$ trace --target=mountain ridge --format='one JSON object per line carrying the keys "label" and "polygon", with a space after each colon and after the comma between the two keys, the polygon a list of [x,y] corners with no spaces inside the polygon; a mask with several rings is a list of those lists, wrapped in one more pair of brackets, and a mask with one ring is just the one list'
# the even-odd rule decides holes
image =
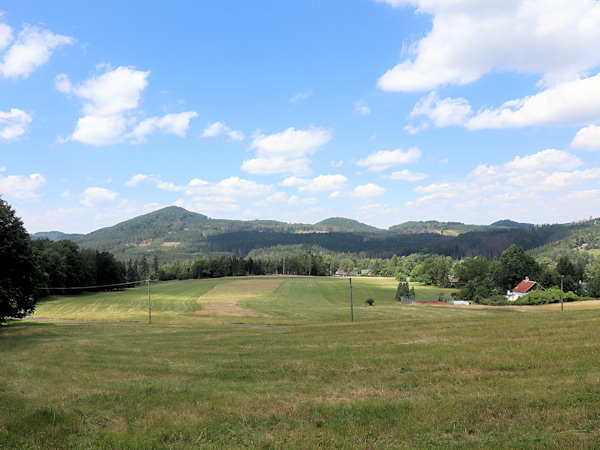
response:
{"label": "mountain ridge", "polygon": [[[587,249],[600,248],[600,227],[595,219],[567,224],[539,225],[525,224],[504,219],[489,225],[470,225],[459,222],[411,221],[395,225],[386,230],[343,217],[330,217],[314,224],[290,223],[271,220],[241,220],[215,219],[174,205],[81,235],[56,232],[35,233],[32,238],[71,239],[83,247],[109,251],[122,260],[148,255],[157,255],[164,261],[175,261],[209,255],[230,254],[245,256],[252,254],[314,250],[320,252],[356,254],[372,257],[390,257],[394,254],[425,253],[438,253],[458,257],[482,255],[495,258],[512,243],[518,243],[528,250],[546,246],[552,242],[564,242],[558,246],[580,247]],[[576,230],[579,237],[573,239]]]}

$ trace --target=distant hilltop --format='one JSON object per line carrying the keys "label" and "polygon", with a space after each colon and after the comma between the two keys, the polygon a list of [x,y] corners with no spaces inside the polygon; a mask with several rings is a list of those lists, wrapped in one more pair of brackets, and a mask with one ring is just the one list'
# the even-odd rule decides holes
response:
{"label": "distant hilltop", "polygon": [[[54,240],[70,239],[87,248],[109,251],[122,260],[139,257],[157,255],[164,262],[192,259],[201,256],[228,254],[243,256],[258,254],[292,253],[300,251],[316,254],[354,254],[369,257],[390,257],[394,254],[427,253],[443,254],[455,257],[482,255],[493,258],[515,242],[530,250],[552,243],[562,242],[573,247],[573,242],[587,250],[600,248],[600,227],[594,219],[575,223],[538,226],[506,219],[497,221],[489,225],[472,225],[459,222],[421,221],[410,221],[395,225],[385,230],[344,217],[332,217],[313,224],[289,223],[272,220],[238,220],[216,219],[175,206],[171,206],[86,234],[67,234],[56,231],[32,234],[33,239],[44,238]],[[564,244],[551,244],[553,248]]]}

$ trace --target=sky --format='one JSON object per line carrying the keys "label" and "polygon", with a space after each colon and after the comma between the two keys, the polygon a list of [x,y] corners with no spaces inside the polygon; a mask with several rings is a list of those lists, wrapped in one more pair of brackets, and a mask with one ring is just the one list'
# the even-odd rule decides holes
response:
{"label": "sky", "polygon": [[382,228],[411,220],[433,220],[485,224],[504,219],[540,224],[569,222],[600,216],[600,2],[596,0],[285,0],[157,1],[105,0],[101,2],[23,0],[3,4],[0,22],[0,195],[13,207],[29,232],[52,231],[87,233],[173,204],[215,218],[315,223],[329,217],[347,217]]}

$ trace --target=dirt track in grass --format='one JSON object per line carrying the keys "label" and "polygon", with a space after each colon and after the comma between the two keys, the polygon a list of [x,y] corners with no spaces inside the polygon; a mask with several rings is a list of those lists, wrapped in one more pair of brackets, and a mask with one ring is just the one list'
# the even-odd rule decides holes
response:
{"label": "dirt track in grass", "polygon": [[283,280],[279,279],[265,279],[258,283],[254,280],[238,280],[231,283],[219,284],[198,299],[198,303],[202,306],[202,310],[196,312],[197,315],[218,316],[251,317],[267,317],[267,315],[259,312],[244,308],[238,305],[238,301],[255,298],[267,297],[273,294]]}

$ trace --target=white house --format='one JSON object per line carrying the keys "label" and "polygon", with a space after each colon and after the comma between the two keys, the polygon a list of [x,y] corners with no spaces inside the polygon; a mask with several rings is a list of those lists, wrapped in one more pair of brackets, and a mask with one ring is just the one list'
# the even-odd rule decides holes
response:
{"label": "white house", "polygon": [[519,298],[524,296],[538,288],[538,283],[534,281],[530,281],[528,277],[527,277],[522,281],[511,291],[507,291],[507,301],[515,301]]}

